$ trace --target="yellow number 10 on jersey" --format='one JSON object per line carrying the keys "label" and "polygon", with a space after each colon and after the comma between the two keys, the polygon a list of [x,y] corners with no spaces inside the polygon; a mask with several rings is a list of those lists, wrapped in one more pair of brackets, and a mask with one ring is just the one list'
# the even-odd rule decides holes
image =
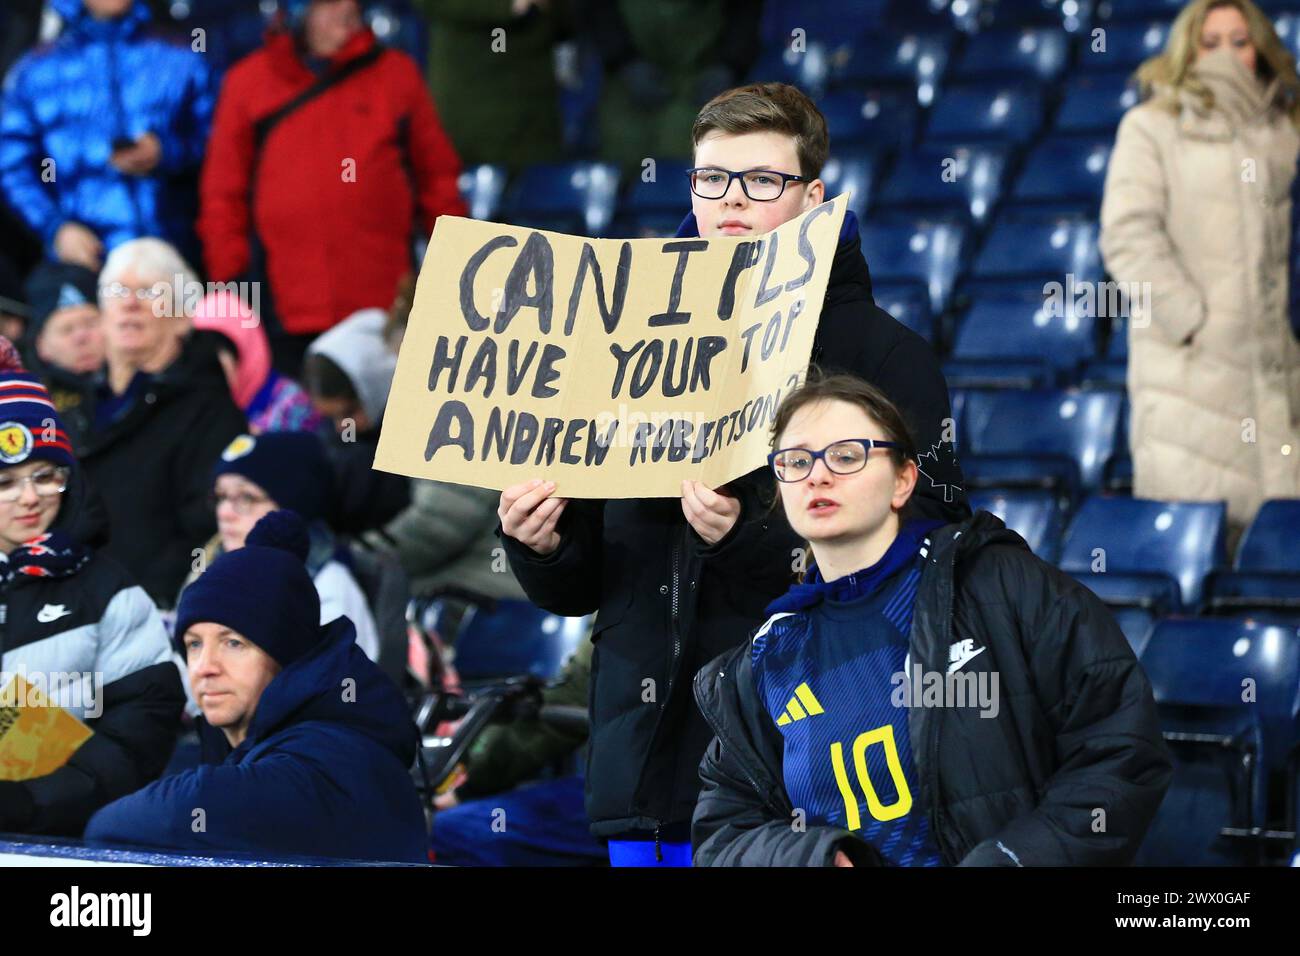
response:
{"label": "yellow number 10 on jersey", "polygon": [[[907,814],[912,807],[912,797],[902,770],[892,725],[885,725],[863,733],[853,741],[852,755],[858,781],[866,798],[868,809],[874,819],[883,822],[899,818]],[[893,804],[886,806],[882,804],[870,779],[865,757],[868,747],[877,742],[885,748],[886,761],[898,796]],[[847,830],[855,831],[861,828],[858,797],[853,793],[847,774],[841,741],[831,744],[830,754],[836,780],[845,805]]]}

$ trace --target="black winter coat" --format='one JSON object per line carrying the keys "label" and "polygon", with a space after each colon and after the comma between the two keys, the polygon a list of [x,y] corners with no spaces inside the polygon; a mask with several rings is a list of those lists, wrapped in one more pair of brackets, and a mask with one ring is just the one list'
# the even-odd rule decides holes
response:
{"label": "black winter coat", "polygon": [[[789,586],[800,542],[779,511],[771,511],[775,482],[766,468],[731,483],[730,490],[741,503],[741,517],[729,535],[709,548],[686,523],[679,500],[671,498],[572,502],[558,526],[562,542],[553,554],[542,557],[506,535],[501,537],[514,572],[531,601],[556,614],[581,615],[596,611],[590,692],[591,731],[586,779],[586,809],[596,836],[687,828],[699,793],[698,765],[712,733],[697,712],[689,690],[690,679],[704,664],[743,641],[762,620],[765,606]],[[874,382],[920,424],[918,447],[940,446],[933,483],[918,484],[918,513],[955,522],[969,515],[954,454],[938,440],[949,411],[947,391],[937,359],[926,343],[874,304],[859,241],[853,234],[837,250],[813,351],[838,358],[840,366]]]}
{"label": "black winter coat", "polygon": [[[978,707],[910,707],[909,732],[920,796],[944,862],[950,865],[1115,865],[1131,863],[1169,785],[1173,768],[1160,731],[1150,684],[1109,611],[1091,591],[1032,555],[1023,540],[986,511],[971,520],[936,530],[916,596],[910,638],[910,667],[945,674],[953,643],[968,640],[988,651],[968,658],[963,671],[998,673],[998,713],[983,717]],[[836,849],[844,850],[857,865],[880,862],[874,848],[847,830],[824,825],[792,826],[794,810],[783,782],[783,737],[755,690],[750,647],[745,644],[710,664],[694,679],[697,703],[716,733],[699,768],[704,787],[694,816],[692,837],[695,865],[831,865]],[[799,626],[797,615],[773,621],[772,627]]]}
{"label": "black winter coat", "polygon": [[[161,608],[171,607],[193,562],[192,549],[201,548],[216,531],[215,513],[207,497],[212,489],[211,470],[225,446],[248,427],[245,418],[232,399],[215,351],[204,341],[191,337],[185,342],[180,356],[157,376],[130,408],[106,429],[73,436],[74,446],[89,481],[105,501],[110,525],[107,553],[121,563]],[[84,397],[85,421],[94,423],[95,390],[88,384]]]}

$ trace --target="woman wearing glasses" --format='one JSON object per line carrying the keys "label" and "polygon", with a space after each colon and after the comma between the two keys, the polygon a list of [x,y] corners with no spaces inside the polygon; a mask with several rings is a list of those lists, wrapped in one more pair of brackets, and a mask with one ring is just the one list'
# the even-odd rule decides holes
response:
{"label": "woman wearing glasses", "polygon": [[916,452],[899,411],[875,387],[847,375],[812,381],[785,398],[773,424],[773,467],[785,516],[810,545],[813,560],[802,581],[768,607],[770,618],[751,642],[715,660],[695,677],[695,700],[716,734],[700,767],[704,784],[692,830],[695,865],[904,865],[1117,865],[1131,861],[1168,785],[1172,769],[1160,735],[1151,689],[1122,632],[1093,593],[1033,555],[1022,539],[985,511],[957,525],[910,517],[909,504],[917,482]]}
{"label": "woman wearing glasses", "polygon": [[0,702],[6,707],[43,705],[23,687],[33,687],[44,699],[86,723],[93,733],[54,771],[13,762],[27,755],[11,745],[0,785],[0,831],[77,835],[97,808],[148,783],[163,771],[173,748],[184,695],[163,623],[148,596],[119,565],[93,547],[104,535],[87,500],[69,439],[43,385],[22,367],[10,342],[0,338],[0,608],[0,649]]}
{"label": "woman wearing glasses", "polygon": [[336,538],[328,522],[334,508],[331,477],[333,471],[320,437],[316,433],[286,431],[236,437],[224,450],[212,470],[212,491],[208,500],[217,520],[217,533],[206,543],[202,558],[186,580],[187,588],[222,554],[244,548],[248,534],[264,515],[283,508],[294,512],[306,523],[311,547],[305,564],[319,595],[322,626],[344,615],[354,624],[356,642],[371,660],[379,660],[379,635],[372,611],[364,592],[347,565],[346,549]]}

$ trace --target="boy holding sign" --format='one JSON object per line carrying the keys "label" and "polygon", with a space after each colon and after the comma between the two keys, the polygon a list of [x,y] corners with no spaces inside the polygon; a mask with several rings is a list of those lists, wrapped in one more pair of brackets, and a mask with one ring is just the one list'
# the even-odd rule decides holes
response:
{"label": "boy holding sign", "polygon": [[[554,483],[538,479],[504,489],[498,511],[510,565],[532,601],[560,615],[599,613],[595,626],[586,807],[595,835],[608,838],[613,863],[690,863],[689,823],[699,790],[698,764],[712,735],[691,699],[691,678],[704,664],[740,642],[763,620],[766,603],[784,592],[803,560],[802,542],[769,504],[774,496],[771,475],[763,468],[718,490],[694,481],[683,481],[681,498],[592,501],[552,497]],[[679,236],[759,236],[822,203],[825,186],[818,177],[830,147],[824,118],[807,96],[787,84],[759,84],[724,92],[703,108],[693,128],[695,168],[691,170],[692,209]],[[952,444],[941,439],[950,414],[946,385],[929,345],[875,305],[854,218],[850,212],[842,229],[813,350],[813,360],[871,381],[904,410],[921,448],[922,469],[914,512],[949,523],[970,516]]]}

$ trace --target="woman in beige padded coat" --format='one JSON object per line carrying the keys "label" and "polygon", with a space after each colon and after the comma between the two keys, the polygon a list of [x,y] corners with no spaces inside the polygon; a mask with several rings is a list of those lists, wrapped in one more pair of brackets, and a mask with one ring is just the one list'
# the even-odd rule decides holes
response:
{"label": "woman in beige padded coat", "polygon": [[1227,500],[1230,550],[1266,498],[1300,496],[1300,352],[1288,321],[1288,274],[1291,240],[1291,190],[1299,149],[1300,81],[1271,24],[1249,0],[1195,0],[1175,20],[1165,52],[1143,65],[1137,75],[1148,98],[1123,117],[1109,166],[1102,209],[1101,249],[1109,275],[1120,283],[1149,283],[1149,311],[1143,312],[1139,295],[1130,314],[1128,381],[1135,496],[1171,500]]}

